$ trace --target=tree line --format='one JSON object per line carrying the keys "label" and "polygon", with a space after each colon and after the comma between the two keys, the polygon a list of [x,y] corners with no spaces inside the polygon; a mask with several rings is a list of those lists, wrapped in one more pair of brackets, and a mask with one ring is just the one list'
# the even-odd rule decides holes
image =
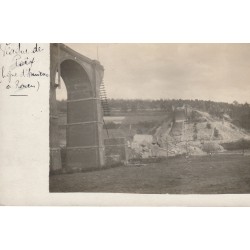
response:
{"label": "tree line", "polygon": [[[188,107],[202,111],[207,112],[215,117],[222,118],[228,115],[235,125],[240,126],[246,129],[250,129],[250,105],[247,103],[242,104],[235,101],[232,103],[221,102],[207,101],[195,99],[196,100],[170,99],[147,100],[137,99],[108,99],[109,109],[110,107],[111,114],[115,112],[124,114],[133,112],[135,113],[141,111],[156,111],[172,112],[172,107],[182,107],[185,105]],[[67,102],[64,100],[60,101],[57,101],[58,107],[59,112],[65,113],[67,109]]]}

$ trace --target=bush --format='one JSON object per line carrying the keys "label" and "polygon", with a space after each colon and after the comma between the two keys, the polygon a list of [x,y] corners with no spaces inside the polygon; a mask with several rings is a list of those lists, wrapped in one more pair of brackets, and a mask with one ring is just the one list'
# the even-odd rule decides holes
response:
{"label": "bush", "polygon": [[200,122],[200,120],[202,117],[202,115],[196,111],[192,110],[191,115],[190,113],[189,120],[192,122]]}
{"label": "bush", "polygon": [[233,141],[235,142],[222,143],[221,146],[223,146],[224,149],[229,150],[233,150],[246,149],[250,149],[250,141],[248,140],[246,140],[242,139],[244,140]]}
{"label": "bush", "polygon": [[219,135],[219,130],[215,128],[214,129],[214,136],[217,138]]}
{"label": "bush", "polygon": [[220,146],[217,144],[212,142],[208,142],[204,144],[203,145],[202,150],[207,153],[210,154],[208,153],[217,152],[220,150]]}
{"label": "bush", "polygon": [[203,146],[203,148],[202,148],[204,152],[208,153],[212,153],[213,151],[213,144],[209,143],[205,143]]}
{"label": "bush", "polygon": [[109,123],[105,123],[103,126],[103,129],[118,129],[120,126],[120,124],[117,124],[113,122],[107,122]]}
{"label": "bush", "polygon": [[207,123],[206,126],[208,129],[211,129],[211,124],[209,123]]}

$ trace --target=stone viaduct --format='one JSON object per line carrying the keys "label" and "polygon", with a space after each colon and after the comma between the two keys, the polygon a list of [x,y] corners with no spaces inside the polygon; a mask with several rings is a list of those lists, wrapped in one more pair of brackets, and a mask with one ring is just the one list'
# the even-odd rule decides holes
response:
{"label": "stone viaduct", "polygon": [[68,169],[83,169],[100,168],[107,164],[114,164],[114,158],[116,162],[127,162],[126,145],[125,138],[113,138],[103,139],[103,110],[104,108],[100,92],[100,87],[103,83],[104,69],[102,65],[97,60],[92,60],[80,54],[63,44],[51,44],[50,47],[50,171],[56,171],[62,169],[61,149],[59,143],[59,120],[56,97],[56,89],[59,83],[55,81],[58,73],[58,79],[62,78],[65,84],[67,91],[67,112],[66,135],[66,144],[64,164]]}
{"label": "stone viaduct", "polygon": [[89,168],[99,166],[103,166],[105,162],[104,142],[102,136],[102,131],[103,121],[100,94],[100,85],[102,81],[104,73],[104,68],[98,61],[90,59],[76,52],[63,44],[51,44],[50,47],[50,170],[57,170],[61,168],[61,155],[58,134],[58,115],[56,97],[56,89],[58,86],[55,81],[57,71],[61,76],[65,83],[67,91],[67,118],[66,139],[67,143],[66,148],[66,164],[68,168]]}

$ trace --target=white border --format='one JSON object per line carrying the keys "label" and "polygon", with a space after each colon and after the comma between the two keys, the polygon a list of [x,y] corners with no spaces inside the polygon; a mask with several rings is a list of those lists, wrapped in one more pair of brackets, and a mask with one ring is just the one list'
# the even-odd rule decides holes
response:
{"label": "white border", "polygon": [[[45,42],[250,42],[249,26],[250,20],[248,1],[237,0],[209,1],[194,0],[184,1],[177,0],[173,1],[112,1],[108,0],[104,1],[28,1],[9,1],[1,2],[1,40],[9,42],[32,42],[36,41]],[[56,208],[1,208],[0,217],[1,249],[61,249],[173,249],[249,249],[249,209],[169,209],[92,209]]]}

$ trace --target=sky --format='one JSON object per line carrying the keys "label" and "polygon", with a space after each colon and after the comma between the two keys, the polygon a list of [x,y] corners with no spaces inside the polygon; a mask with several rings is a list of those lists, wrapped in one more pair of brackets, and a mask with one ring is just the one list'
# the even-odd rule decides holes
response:
{"label": "sky", "polygon": [[250,102],[250,44],[143,44],[127,44],[65,44],[78,52],[92,59],[98,59],[105,69],[104,76],[104,82],[107,92],[108,98],[140,99],[197,99],[227,102],[231,103],[235,100],[241,103]]}

